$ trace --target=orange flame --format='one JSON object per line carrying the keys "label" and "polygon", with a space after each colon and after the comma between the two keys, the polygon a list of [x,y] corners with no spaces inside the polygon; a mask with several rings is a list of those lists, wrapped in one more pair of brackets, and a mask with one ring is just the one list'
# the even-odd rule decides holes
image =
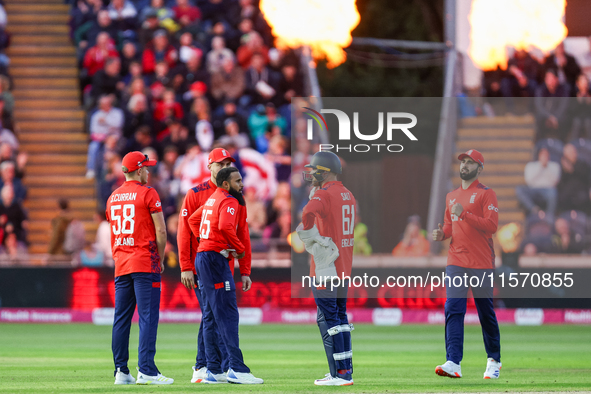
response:
{"label": "orange flame", "polygon": [[360,17],[355,4],[355,0],[261,0],[260,8],[277,38],[275,45],[281,49],[288,47],[295,48],[302,46],[310,46],[312,50],[312,56],[316,59],[327,58],[329,68],[333,68],[344,62],[346,58],[346,54],[342,48],[347,47],[352,41],[351,32],[359,23]]}
{"label": "orange flame", "polygon": [[507,46],[527,50],[532,46],[547,53],[556,47],[567,36],[567,29],[562,20],[565,10],[566,0],[474,0],[469,18],[471,29],[469,55],[476,65],[485,70],[495,69],[497,65],[506,70],[507,65]]}

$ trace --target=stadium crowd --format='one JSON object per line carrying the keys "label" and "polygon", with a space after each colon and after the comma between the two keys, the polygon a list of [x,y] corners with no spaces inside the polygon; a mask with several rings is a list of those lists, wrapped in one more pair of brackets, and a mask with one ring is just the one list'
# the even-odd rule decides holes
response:
{"label": "stadium crowd", "polygon": [[[526,214],[521,252],[527,255],[539,253],[591,253],[591,93],[589,82],[591,75],[591,67],[580,65],[576,58],[567,52],[562,42],[546,57],[538,58],[532,53],[522,50],[516,50],[510,59],[506,70],[499,69],[485,73],[483,86],[485,97],[503,99],[507,113],[515,113],[519,103],[525,104],[525,110],[534,114],[536,122],[534,160],[527,164],[524,173],[525,185],[516,187],[516,196]],[[591,52],[586,54],[584,60],[591,59]]]}
{"label": "stadium crowd", "polygon": [[19,150],[18,131],[13,120],[14,110],[14,98],[11,92],[12,88],[12,79],[9,72],[10,58],[4,53],[10,44],[10,34],[7,28],[7,16],[4,6],[4,2],[0,0],[0,259],[9,259],[27,254],[27,214],[23,204],[27,196],[27,189],[23,184],[23,179],[25,175],[25,167],[28,158],[27,154]]}
{"label": "stadium crowd", "polygon": [[220,146],[229,150],[244,177],[245,193],[252,237],[265,240],[252,246],[254,250],[267,250],[273,239],[285,240],[290,231],[291,117],[289,104],[291,97],[303,95],[303,80],[297,53],[275,49],[270,29],[254,0],[71,0],[70,24],[72,41],[77,46],[83,104],[87,111],[87,127],[90,138],[86,177],[96,181],[99,211],[103,211],[109,194],[124,182],[121,171],[121,159],[128,151],[140,150],[160,163],[151,173],[150,181],[161,197],[169,231],[169,251],[176,252],[175,234],[178,209],[186,192],[192,187],[208,179],[207,156],[212,148]]}

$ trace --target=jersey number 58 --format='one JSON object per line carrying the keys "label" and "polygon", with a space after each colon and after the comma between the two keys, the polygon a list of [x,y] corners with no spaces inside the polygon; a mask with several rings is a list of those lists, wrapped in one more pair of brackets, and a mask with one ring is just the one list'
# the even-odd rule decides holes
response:
{"label": "jersey number 58", "polygon": [[115,205],[111,206],[111,222],[116,222],[116,225],[112,226],[113,233],[114,235],[127,234],[133,234],[134,229],[135,204],[125,204],[122,209],[123,221],[121,221],[121,217],[117,212],[123,207],[120,205]]}

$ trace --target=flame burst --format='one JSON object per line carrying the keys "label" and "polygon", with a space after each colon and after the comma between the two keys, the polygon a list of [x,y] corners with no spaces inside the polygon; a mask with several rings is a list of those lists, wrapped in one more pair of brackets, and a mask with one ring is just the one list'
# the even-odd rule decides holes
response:
{"label": "flame burst", "polygon": [[346,54],[342,48],[347,47],[352,41],[351,32],[359,23],[360,17],[355,4],[355,0],[261,0],[260,8],[277,38],[275,45],[280,49],[288,47],[295,48],[302,46],[310,46],[312,50],[312,56],[316,59],[326,58],[328,62],[327,67],[332,68],[344,62],[346,58]]}
{"label": "flame burst", "polygon": [[474,0],[469,18],[471,29],[469,53],[472,60],[483,70],[495,69],[498,64],[504,70],[507,66],[507,59],[506,47],[510,46],[519,49],[529,50],[531,45],[547,53],[555,48],[567,36],[567,29],[562,20],[565,10],[566,0]]}

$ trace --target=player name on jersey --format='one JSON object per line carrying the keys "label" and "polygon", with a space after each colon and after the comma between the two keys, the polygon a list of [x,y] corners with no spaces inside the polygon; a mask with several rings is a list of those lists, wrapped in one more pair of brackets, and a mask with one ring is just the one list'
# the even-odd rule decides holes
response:
{"label": "player name on jersey", "polygon": [[112,194],[110,202],[130,201],[135,201],[136,197],[137,197],[137,193],[122,193],[120,194]]}

